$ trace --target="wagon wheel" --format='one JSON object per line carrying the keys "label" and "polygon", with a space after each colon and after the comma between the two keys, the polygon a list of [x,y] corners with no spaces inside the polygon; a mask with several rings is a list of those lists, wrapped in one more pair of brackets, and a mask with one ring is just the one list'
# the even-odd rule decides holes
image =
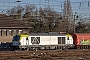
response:
{"label": "wagon wheel", "polygon": [[80,49],[80,46],[77,46],[77,49]]}

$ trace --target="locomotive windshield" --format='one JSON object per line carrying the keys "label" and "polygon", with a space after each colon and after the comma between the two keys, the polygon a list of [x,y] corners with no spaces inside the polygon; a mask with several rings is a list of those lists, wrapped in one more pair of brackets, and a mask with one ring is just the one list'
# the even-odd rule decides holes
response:
{"label": "locomotive windshield", "polygon": [[20,37],[19,35],[16,35],[14,36],[12,41],[19,41]]}

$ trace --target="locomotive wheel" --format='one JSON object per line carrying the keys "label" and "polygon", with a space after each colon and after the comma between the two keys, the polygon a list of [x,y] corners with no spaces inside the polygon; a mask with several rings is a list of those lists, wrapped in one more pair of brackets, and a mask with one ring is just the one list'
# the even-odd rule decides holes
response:
{"label": "locomotive wheel", "polygon": [[22,48],[19,49],[22,51]]}
{"label": "locomotive wheel", "polygon": [[89,49],[89,46],[85,46],[85,49]]}
{"label": "locomotive wheel", "polygon": [[68,50],[68,47],[66,45],[65,50]]}
{"label": "locomotive wheel", "polygon": [[25,49],[28,51],[31,49],[29,48]]}
{"label": "locomotive wheel", "polygon": [[85,49],[85,46],[81,46],[81,49]]}
{"label": "locomotive wheel", "polygon": [[57,47],[59,48],[57,49],[62,50],[62,47],[60,46]]}
{"label": "locomotive wheel", "polygon": [[77,46],[77,49],[80,49],[80,46]]}
{"label": "locomotive wheel", "polygon": [[89,49],[89,46],[77,46],[77,49]]}

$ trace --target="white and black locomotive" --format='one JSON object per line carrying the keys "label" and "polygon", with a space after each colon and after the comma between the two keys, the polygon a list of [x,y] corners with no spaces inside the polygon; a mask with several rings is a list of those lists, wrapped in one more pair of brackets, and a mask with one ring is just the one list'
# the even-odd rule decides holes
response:
{"label": "white and black locomotive", "polygon": [[50,49],[66,49],[74,47],[73,43],[73,39],[71,35],[67,34],[60,34],[55,32],[51,32],[49,33],[33,33],[29,35],[25,34],[23,34],[16,36],[17,38],[19,36],[19,40],[18,38],[14,39],[13,38],[12,45],[13,47],[17,46],[18,47],[21,49],[26,49],[30,50],[35,49],[47,49],[45,50]]}

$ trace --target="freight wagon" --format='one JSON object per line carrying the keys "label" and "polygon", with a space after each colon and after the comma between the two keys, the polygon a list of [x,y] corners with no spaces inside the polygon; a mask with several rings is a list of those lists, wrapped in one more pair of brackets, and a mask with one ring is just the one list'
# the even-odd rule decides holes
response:
{"label": "freight wagon", "polygon": [[33,33],[29,35],[27,34],[23,34],[14,36],[12,42],[12,46],[15,47],[19,47],[21,49],[25,49],[29,50],[34,49],[47,49],[45,50],[50,49],[66,49],[74,47],[73,43],[73,39],[71,35],[69,34],[64,34],[54,33],[56,32],[52,33],[48,32],[50,33]]}
{"label": "freight wagon", "polygon": [[72,33],[73,41],[74,44],[77,49],[86,49],[90,48],[90,33],[74,33],[73,35]]}

